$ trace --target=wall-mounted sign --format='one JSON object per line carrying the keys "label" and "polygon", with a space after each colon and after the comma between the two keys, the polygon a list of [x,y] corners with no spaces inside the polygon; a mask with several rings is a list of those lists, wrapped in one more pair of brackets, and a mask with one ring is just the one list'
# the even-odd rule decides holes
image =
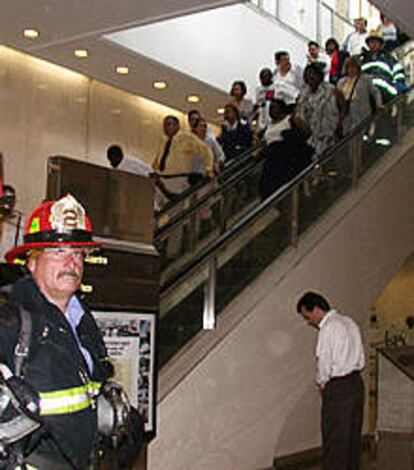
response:
{"label": "wall-mounted sign", "polygon": [[155,351],[156,317],[155,313],[141,313],[117,311],[96,311],[92,312],[103,335],[109,355],[114,362],[115,370],[114,380],[123,386],[129,397],[131,404],[137,408],[144,420],[146,433],[151,437],[155,437],[156,377]]}

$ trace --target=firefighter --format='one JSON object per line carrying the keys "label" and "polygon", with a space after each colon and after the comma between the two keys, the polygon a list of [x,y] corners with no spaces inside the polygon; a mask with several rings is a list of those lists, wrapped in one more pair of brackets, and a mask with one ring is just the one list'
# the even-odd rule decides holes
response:
{"label": "firefighter", "polygon": [[[33,468],[41,470],[77,469],[82,470],[96,467],[99,439],[95,397],[101,386],[111,374],[111,368],[100,332],[90,312],[77,294],[82,279],[84,258],[89,251],[97,248],[100,244],[93,241],[91,224],[81,204],[70,194],[54,202],[46,202],[35,209],[28,219],[24,235],[24,243],[13,248],[6,255],[7,263],[25,263],[29,273],[14,284],[8,302],[0,308],[0,371],[10,371],[13,380],[20,380],[16,389],[24,395],[37,398],[37,407],[31,400],[31,419],[35,424],[32,431],[14,443],[13,436],[6,435],[11,426],[6,427],[2,443],[0,438],[0,468]],[[16,383],[3,373],[0,383],[4,390]],[[5,409],[0,407],[0,422],[9,418]],[[25,411],[20,398],[15,405],[15,411]],[[26,334],[26,343],[21,345],[22,339]]]}
{"label": "firefighter", "polygon": [[407,91],[403,66],[388,52],[384,48],[384,40],[381,34],[377,31],[373,29],[366,39],[366,43],[369,49],[368,51],[364,51],[360,56],[361,70],[372,77],[372,82],[381,92],[383,103],[386,103],[396,96],[401,92]]}

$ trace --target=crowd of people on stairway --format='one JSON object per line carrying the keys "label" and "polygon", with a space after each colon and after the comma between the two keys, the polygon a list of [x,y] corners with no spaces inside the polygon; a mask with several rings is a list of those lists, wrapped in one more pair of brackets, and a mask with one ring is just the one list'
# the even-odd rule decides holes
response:
{"label": "crowd of people on stairway", "polygon": [[378,110],[383,110],[387,102],[407,91],[403,66],[391,52],[398,44],[396,27],[382,15],[380,27],[368,33],[366,18],[357,18],[354,22],[354,31],[348,35],[342,45],[333,37],[326,40],[324,49],[315,41],[308,42],[308,51],[304,64],[292,64],[289,51],[279,50],[274,55],[274,68],[268,66],[260,70],[254,101],[247,99],[248,89],[242,80],[235,80],[230,88],[229,99],[223,109],[223,116],[217,136],[197,109],[188,112],[188,130],[182,130],[178,118],[168,115],[163,122],[164,136],[152,165],[153,174],[157,176],[159,196],[158,208],[204,178],[212,178],[256,144],[262,143],[264,147],[262,154],[266,160],[260,184],[260,192],[262,200],[304,168],[316,157],[334,145],[344,136],[350,133],[363,121]]}

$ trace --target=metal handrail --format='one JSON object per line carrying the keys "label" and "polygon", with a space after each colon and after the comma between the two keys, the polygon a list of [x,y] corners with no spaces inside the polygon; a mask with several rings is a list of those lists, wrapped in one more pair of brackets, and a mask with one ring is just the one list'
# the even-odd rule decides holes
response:
{"label": "metal handrail", "polygon": [[[199,191],[210,183],[209,178],[201,181],[197,184],[187,189],[177,196],[174,200],[167,203],[164,208],[155,215],[155,220],[160,220],[174,210],[175,207],[179,207],[184,201]],[[226,163],[224,169],[217,177],[220,181],[224,179],[229,175],[231,175],[241,167],[250,161],[253,154],[263,145],[260,143],[253,146],[249,149],[241,153],[239,157],[236,159]]]}
{"label": "metal handrail", "polygon": [[[231,174],[231,175],[228,179],[221,183],[219,187],[213,189],[202,197],[197,200],[194,204],[174,216],[155,233],[155,238],[159,238],[165,233],[175,229],[180,222],[189,218],[189,216],[195,213],[210,200],[215,198],[218,195],[226,191],[229,187],[234,186],[243,179],[246,174],[250,172],[250,170],[258,164],[260,160],[253,158],[253,154],[263,147],[263,143],[262,143],[249,150],[247,154],[244,163],[245,165],[237,171]],[[196,192],[201,188],[198,188],[193,191]]]}

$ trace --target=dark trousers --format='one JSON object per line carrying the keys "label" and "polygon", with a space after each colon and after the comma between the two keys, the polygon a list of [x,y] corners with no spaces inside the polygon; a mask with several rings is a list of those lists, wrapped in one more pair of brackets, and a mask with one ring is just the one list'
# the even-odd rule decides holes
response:
{"label": "dark trousers", "polygon": [[322,394],[322,430],[323,452],[323,470],[358,470],[361,447],[361,435],[363,419],[364,397],[364,385],[359,372],[354,372],[344,377],[331,379],[326,385]]}

